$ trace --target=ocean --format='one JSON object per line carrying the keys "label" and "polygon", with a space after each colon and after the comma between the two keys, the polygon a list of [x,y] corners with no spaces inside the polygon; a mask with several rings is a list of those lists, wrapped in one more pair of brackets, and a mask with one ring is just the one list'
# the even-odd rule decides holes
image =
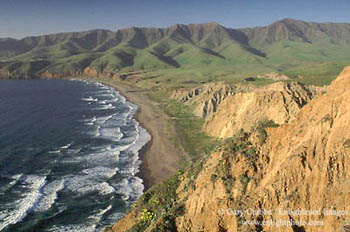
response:
{"label": "ocean", "polygon": [[126,210],[143,192],[142,180],[137,175],[140,164],[139,150],[150,140],[150,136],[133,117],[137,109],[135,105],[129,102],[111,87],[99,83],[77,80],[0,80],[0,232],[25,231],[103,231],[104,227],[114,223],[124,214]]}

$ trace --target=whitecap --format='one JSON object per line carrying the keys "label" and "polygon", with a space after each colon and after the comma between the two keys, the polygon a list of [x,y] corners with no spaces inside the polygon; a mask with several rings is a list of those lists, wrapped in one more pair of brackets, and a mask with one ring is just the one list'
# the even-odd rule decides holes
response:
{"label": "whitecap", "polygon": [[118,127],[114,128],[101,128],[99,132],[100,132],[100,137],[113,140],[115,141],[119,141],[123,136],[123,134],[120,129],[121,128]]}
{"label": "whitecap", "polygon": [[123,200],[130,203],[138,199],[143,193],[144,188],[143,184],[143,180],[137,177],[132,177],[134,178],[125,178],[117,185],[118,189],[118,191],[117,192],[122,195]]}
{"label": "whitecap", "polygon": [[63,180],[57,180],[50,183],[46,184],[42,191],[43,196],[41,197],[36,206],[34,209],[34,211],[41,212],[48,210],[55,202],[57,198],[57,193],[65,188],[65,181]]}
{"label": "whitecap", "polygon": [[86,119],[82,121],[86,122],[83,124],[88,125],[94,125],[94,123],[95,123],[97,119],[95,115],[92,119]]}
{"label": "whitecap", "polygon": [[91,96],[87,98],[81,98],[81,100],[91,102],[96,102],[99,100],[96,98],[94,98]]}
{"label": "whitecap", "polygon": [[96,120],[99,125],[101,125],[108,121],[109,120],[113,117],[113,115],[109,115],[109,116],[100,117],[96,118],[98,119]]}
{"label": "whitecap", "polygon": [[62,151],[58,150],[53,150],[48,152],[51,154],[60,153]]}
{"label": "whitecap", "polygon": [[22,179],[24,175],[22,174],[17,174],[12,176],[9,178],[13,180],[11,181],[4,187],[0,189],[0,194],[5,194],[5,190],[6,191],[10,189],[15,185]]}
{"label": "whitecap", "polygon": [[71,143],[65,145],[61,147],[59,148],[61,149],[67,149],[73,144]]}
{"label": "whitecap", "polygon": [[96,232],[96,225],[92,224],[91,224],[86,223],[86,224],[71,225],[63,226],[59,226],[61,227],[55,226],[51,227],[48,231],[53,232],[68,232],[66,231],[73,232]]}
{"label": "whitecap", "polygon": [[96,108],[94,109],[97,110],[104,110],[111,109],[115,109],[116,107],[111,104],[107,104],[109,105],[103,105],[102,107]]}
{"label": "whitecap", "polygon": [[144,145],[152,138],[145,129],[139,126],[139,124],[136,120],[132,120],[138,133],[134,139],[130,147],[126,150],[124,160],[126,162],[123,167],[119,172],[127,176],[116,186],[117,192],[123,196],[123,200],[131,203],[136,200],[142,195],[144,187],[142,179],[141,179],[135,175],[139,172],[139,168],[142,162],[139,157],[139,152]]}
{"label": "whitecap", "polygon": [[115,169],[99,166],[101,167],[96,167],[88,169],[82,170],[79,174],[67,176],[66,181],[66,188],[69,190],[83,195],[93,191],[97,191],[100,195],[106,195],[115,192],[115,189],[104,180],[111,178],[117,173],[118,169],[114,168]]}
{"label": "whitecap", "polygon": [[5,228],[9,225],[18,223],[26,217],[27,213],[31,211],[35,207],[42,195],[41,190],[46,183],[46,175],[45,177],[33,175],[29,175],[27,176],[21,177],[21,181],[26,185],[29,190],[29,192],[24,193],[24,197],[20,199],[6,205],[7,210],[3,210],[0,214],[0,220],[3,222],[0,225],[0,231]]}

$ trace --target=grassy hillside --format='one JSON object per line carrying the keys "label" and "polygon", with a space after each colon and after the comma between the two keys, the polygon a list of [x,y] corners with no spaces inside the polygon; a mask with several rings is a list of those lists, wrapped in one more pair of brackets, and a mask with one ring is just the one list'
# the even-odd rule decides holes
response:
{"label": "grassy hillside", "polygon": [[304,78],[301,82],[321,84],[329,83],[329,79],[315,79],[314,72],[321,77],[330,76],[334,77],[341,68],[350,62],[350,24],[326,24],[310,23],[289,19],[285,19],[265,27],[261,27],[241,29],[230,29],[215,23],[182,25],[178,24],[165,29],[153,28],[130,28],[114,32],[106,30],[96,30],[84,32],[64,33],[34,37],[28,37],[21,40],[9,39],[0,39],[0,71],[10,73],[14,75],[28,74],[32,76],[43,76],[43,73],[78,72],[82,73],[88,67],[96,73],[122,73],[134,71],[146,70],[147,72],[136,77],[138,84],[154,86],[164,83],[172,85],[194,85],[201,82],[218,81],[238,82],[247,77],[274,71],[278,71],[295,76],[299,73]]}

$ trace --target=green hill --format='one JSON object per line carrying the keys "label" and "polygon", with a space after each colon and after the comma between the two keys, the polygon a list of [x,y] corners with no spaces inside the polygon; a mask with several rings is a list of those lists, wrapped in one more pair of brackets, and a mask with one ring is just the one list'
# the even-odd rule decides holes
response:
{"label": "green hill", "polygon": [[[133,71],[148,70],[147,74],[139,76],[138,81],[149,80],[151,75],[157,83],[170,82],[176,85],[186,83],[190,80],[194,82],[213,80],[238,81],[250,76],[273,71],[277,71],[285,73],[294,73],[307,69],[321,67],[320,72],[328,73],[338,69],[331,65],[341,66],[350,63],[350,24],[338,23],[316,23],[306,22],[290,19],[284,19],[265,27],[234,29],[226,28],[216,23],[181,25],[177,24],[165,29],[153,28],[132,28],[115,31],[103,30],[95,30],[83,32],[64,33],[33,37],[29,37],[19,40],[8,38],[0,39],[0,72],[10,72],[12,76],[19,76],[25,74],[35,77],[47,72],[51,73],[70,72],[83,72],[88,67],[99,73],[120,73]],[[311,76],[304,72],[305,79]]]}

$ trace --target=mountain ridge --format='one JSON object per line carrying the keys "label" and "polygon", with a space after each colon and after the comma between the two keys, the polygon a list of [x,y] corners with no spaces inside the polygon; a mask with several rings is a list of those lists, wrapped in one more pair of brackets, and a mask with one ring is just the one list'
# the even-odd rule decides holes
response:
{"label": "mountain ridge", "polygon": [[[166,70],[170,69],[193,70],[203,76],[209,76],[211,72],[202,70],[222,70],[222,74],[216,76],[225,76],[226,80],[233,77],[252,75],[247,73],[260,74],[273,71],[288,71],[296,68],[321,64],[325,62],[341,62],[350,61],[350,24],[342,23],[314,23],[291,19],[283,19],[267,26],[251,28],[235,29],[225,27],[217,23],[195,24],[176,24],[166,28],[132,27],[115,31],[100,29],[78,32],[61,33],[39,36],[30,36],[19,40],[13,39],[0,39],[0,72],[9,73],[8,78],[33,77],[49,77],[44,73],[50,73],[54,76],[61,76],[65,73],[85,73],[86,67],[98,74],[111,74],[144,70]],[[242,70],[243,65],[249,67]]]}

